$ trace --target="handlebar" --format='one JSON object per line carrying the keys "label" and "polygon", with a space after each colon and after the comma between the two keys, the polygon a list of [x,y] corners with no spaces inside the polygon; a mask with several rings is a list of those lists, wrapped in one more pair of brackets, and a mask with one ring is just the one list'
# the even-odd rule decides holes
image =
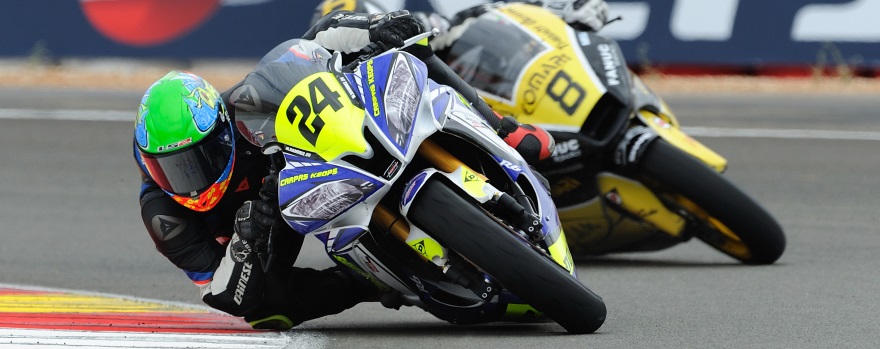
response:
{"label": "handlebar", "polygon": [[394,50],[402,50],[419,42],[419,41],[439,35],[440,32],[438,28],[435,28],[430,31],[414,36],[404,41],[404,44],[400,47],[394,47],[385,49],[380,45],[378,43],[372,42],[362,49],[365,53],[356,58],[355,60],[344,66],[344,71],[353,71],[358,65],[383,53]]}

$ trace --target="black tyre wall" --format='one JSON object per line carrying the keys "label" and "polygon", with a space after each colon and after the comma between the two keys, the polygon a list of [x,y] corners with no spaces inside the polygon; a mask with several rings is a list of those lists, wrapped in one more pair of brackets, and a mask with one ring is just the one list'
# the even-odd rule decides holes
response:
{"label": "black tyre wall", "polygon": [[649,146],[640,163],[639,168],[645,175],[659,183],[662,188],[654,188],[660,191],[671,191],[683,195],[734,232],[750,250],[751,256],[745,259],[730,255],[747,264],[772,264],[784,253],[786,240],[782,229],[776,220],[758,203],[726,178],[706,165],[663,140],[658,138]]}
{"label": "black tyre wall", "polygon": [[506,288],[551,318],[572,333],[593,333],[604,323],[606,312],[604,301],[555,262],[539,254],[513,233],[489,216],[483,210],[441,181],[431,179],[418,194],[409,212],[410,220],[436,238],[445,246],[457,252],[500,282]]}

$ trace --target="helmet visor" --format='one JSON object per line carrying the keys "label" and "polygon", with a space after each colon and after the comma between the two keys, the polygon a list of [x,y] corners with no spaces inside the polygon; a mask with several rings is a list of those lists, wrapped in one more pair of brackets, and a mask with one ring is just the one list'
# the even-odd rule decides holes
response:
{"label": "helmet visor", "polygon": [[200,143],[172,153],[155,155],[142,153],[142,159],[155,182],[165,191],[178,195],[194,196],[212,185],[224,175],[230,161],[233,150],[233,136],[229,122],[218,123],[214,131]]}

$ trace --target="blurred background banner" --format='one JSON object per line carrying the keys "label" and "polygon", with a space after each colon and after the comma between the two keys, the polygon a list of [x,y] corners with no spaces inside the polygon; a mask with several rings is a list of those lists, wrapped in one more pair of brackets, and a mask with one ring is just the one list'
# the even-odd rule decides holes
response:
{"label": "blurred background banner", "polygon": [[[609,24],[601,33],[618,39],[631,65],[697,69],[782,70],[821,66],[847,66],[871,75],[880,66],[880,22],[875,18],[880,12],[880,0],[641,0],[621,1],[609,0],[612,17],[622,16],[622,20]],[[53,58],[104,58],[108,57],[192,59],[257,58],[278,43],[306,32],[317,0],[3,0],[4,7],[0,30],[0,58],[41,55]],[[438,2],[444,12],[481,2],[477,0],[446,0]],[[429,8],[428,0],[410,0],[406,6],[414,11]],[[402,0],[383,0],[391,7],[400,6]]]}
{"label": "blurred background banner", "polygon": [[28,56],[35,54],[45,54],[56,57],[207,58],[258,58],[277,44],[292,37],[301,36],[307,28],[317,1],[287,0],[0,0],[4,4],[0,24],[0,57]]}
{"label": "blurred background banner", "polygon": [[880,0],[645,0],[639,1],[610,1],[611,17],[622,16],[623,20],[609,25],[601,32],[619,40],[630,63],[675,66],[782,70],[815,66],[846,66],[871,73],[880,66],[880,22],[876,19],[880,11]]}

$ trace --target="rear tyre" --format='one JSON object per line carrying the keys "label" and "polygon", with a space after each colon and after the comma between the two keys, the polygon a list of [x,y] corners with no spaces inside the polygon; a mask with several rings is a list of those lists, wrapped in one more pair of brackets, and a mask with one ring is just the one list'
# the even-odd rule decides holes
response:
{"label": "rear tyre", "polygon": [[698,160],[658,138],[648,148],[640,163],[640,170],[657,184],[654,189],[667,199],[675,202],[695,219],[688,228],[690,233],[720,251],[746,264],[772,264],[784,253],[786,240],[782,229],[776,220],[757,202],[720,174]]}
{"label": "rear tyre", "polygon": [[558,323],[570,333],[593,333],[605,322],[606,308],[603,300],[558,264],[534,251],[526,242],[491,217],[483,210],[440,181],[431,180],[422,188],[409,211],[409,217],[412,222],[431,234],[447,247],[457,252],[497,280],[504,287]]}

